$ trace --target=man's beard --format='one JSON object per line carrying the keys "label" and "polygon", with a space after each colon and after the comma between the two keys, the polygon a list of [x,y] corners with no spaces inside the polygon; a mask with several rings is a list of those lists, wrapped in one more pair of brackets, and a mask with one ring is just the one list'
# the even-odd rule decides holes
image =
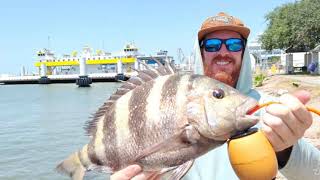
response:
{"label": "man's beard", "polygon": [[216,56],[211,62],[215,64],[217,60],[222,59],[227,59],[233,63],[234,67],[230,72],[230,69],[221,69],[216,72],[213,72],[211,68],[211,64],[205,66],[204,71],[205,75],[206,75],[219,81],[229,85],[233,87],[236,87],[236,83],[237,83],[240,72],[240,68],[242,67],[236,67],[235,64],[235,59],[227,55],[222,57],[221,55]]}
{"label": "man's beard", "polygon": [[223,71],[218,71],[220,72],[215,73],[213,78],[219,81],[229,85],[232,86],[234,86],[235,82],[234,78],[232,77],[233,76]]}

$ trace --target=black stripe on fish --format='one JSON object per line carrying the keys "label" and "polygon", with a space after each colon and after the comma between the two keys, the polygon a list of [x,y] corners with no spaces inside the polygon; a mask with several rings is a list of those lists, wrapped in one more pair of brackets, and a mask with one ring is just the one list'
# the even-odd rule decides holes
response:
{"label": "black stripe on fish", "polygon": [[[177,97],[176,96],[177,90],[180,83],[181,77],[183,76],[179,75],[172,75],[174,76],[170,76],[163,85],[161,92],[161,97],[162,97],[161,101],[163,102],[168,100],[173,101],[175,100],[173,98]],[[171,102],[173,103],[175,102]],[[171,99],[168,99],[169,98]]]}
{"label": "black stripe on fish", "polygon": [[201,79],[202,75],[196,74],[192,74],[189,79],[189,84],[188,82],[189,87],[189,91],[190,90],[194,88],[192,86],[194,81],[197,81],[198,78]]}
{"label": "black stripe on fish", "polygon": [[151,81],[144,86],[144,88],[140,87],[137,87],[132,93],[132,95],[129,102],[129,117],[128,121],[130,133],[139,147],[143,147],[144,140],[147,136],[147,132],[145,132],[145,124],[147,120],[146,113],[147,99],[149,95],[151,89],[152,89],[154,82]]}
{"label": "black stripe on fish", "polygon": [[189,82],[192,82],[199,78],[201,79],[203,76],[198,74],[192,74],[190,77]]}
{"label": "black stripe on fish", "polygon": [[100,126],[96,128],[96,132],[93,136],[89,145],[88,146],[88,155],[91,162],[99,166],[105,166],[113,168],[118,168],[119,164],[118,154],[117,147],[117,140],[116,133],[115,118],[116,112],[114,108],[116,106],[112,106],[102,119],[100,118],[97,122],[96,126]]}
{"label": "black stripe on fish", "polygon": [[137,85],[132,83],[128,81],[124,83],[121,87],[122,88],[131,90],[135,88]]}
{"label": "black stripe on fish", "polygon": [[143,72],[141,72],[138,74],[138,78],[139,77],[145,81],[145,82],[149,81],[153,79],[150,75]]}
{"label": "black stripe on fish", "polygon": [[[175,122],[171,122],[173,116],[174,117],[176,113],[176,96],[180,82],[182,76],[180,75],[172,75],[174,76],[170,76],[163,85],[161,90],[160,109],[160,113],[164,115],[165,120],[162,120],[162,123],[161,128],[162,128],[169,132],[171,131],[172,123],[176,123]],[[161,129],[158,130],[161,131]]]}
{"label": "black stripe on fish", "polygon": [[142,85],[144,82],[140,77],[134,76],[132,77],[127,81],[130,82],[138,86]]}
{"label": "black stripe on fish", "polygon": [[[91,141],[89,145],[88,146],[88,156],[91,162],[96,165],[100,165],[99,166],[103,165],[102,161],[98,159],[98,158],[95,151],[94,141]],[[94,139],[95,139],[95,137],[91,138]]]}
{"label": "black stripe on fish", "polygon": [[153,71],[149,70],[144,70],[140,71],[140,72],[148,75],[154,79],[158,77],[159,75]]}
{"label": "black stripe on fish", "polygon": [[114,94],[115,95],[111,95],[109,99],[109,100],[113,100],[114,101],[120,98],[122,95]]}
{"label": "black stripe on fish", "polygon": [[[133,76],[118,89],[121,89],[117,91],[112,95],[111,95],[109,99],[109,103],[102,105],[99,109],[94,115],[92,119],[87,122],[85,126],[85,129],[88,135],[91,136],[96,132],[96,124],[100,117],[102,117],[112,105],[115,101],[123,95],[141,85],[151,80],[155,79],[159,76],[158,75],[162,76],[170,74],[172,74],[175,72],[168,71],[165,66],[164,66],[156,60],[156,61],[159,65],[159,66],[158,70],[142,62],[139,62],[146,66],[148,70],[145,70],[141,71],[141,77]],[[146,78],[143,74],[147,74],[154,79],[152,79]],[[174,68],[172,64],[167,64],[172,68],[170,69],[174,69]],[[139,76],[139,72],[138,71],[138,76]]]}
{"label": "black stripe on fish", "polygon": [[105,155],[109,158],[106,158],[107,160],[106,164],[108,167],[112,167],[114,169],[118,169],[120,166],[120,159],[117,144],[116,128],[117,128],[115,123],[116,119],[116,113],[117,113],[116,109],[111,111],[114,113],[108,113],[104,122],[103,133],[103,139],[102,141],[105,148]]}
{"label": "black stripe on fish", "polygon": [[129,90],[130,92],[130,89],[122,88],[121,87],[117,89],[116,94],[119,95],[123,95],[127,93]]}
{"label": "black stripe on fish", "polygon": [[171,74],[170,73],[166,71],[165,67],[163,66],[164,67],[159,67],[157,70],[162,76],[167,75]]}
{"label": "black stripe on fish", "polygon": [[148,65],[143,62],[139,62],[144,65],[147,69],[148,70],[152,71],[160,76],[168,75],[170,73],[165,72],[167,71],[165,70],[163,65],[162,64],[157,68],[152,67]]}

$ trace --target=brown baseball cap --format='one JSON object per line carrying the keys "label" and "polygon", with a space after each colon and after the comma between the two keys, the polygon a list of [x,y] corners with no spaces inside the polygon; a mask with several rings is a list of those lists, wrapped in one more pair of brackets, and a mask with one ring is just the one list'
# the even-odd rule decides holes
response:
{"label": "brown baseball cap", "polygon": [[235,17],[229,15],[223,12],[221,12],[214,16],[210,17],[205,20],[202,25],[198,33],[198,39],[201,40],[203,39],[205,35],[214,31],[221,30],[229,30],[237,32],[242,35],[245,39],[247,39],[250,33],[250,29],[247,27],[245,27],[243,22],[239,19]]}

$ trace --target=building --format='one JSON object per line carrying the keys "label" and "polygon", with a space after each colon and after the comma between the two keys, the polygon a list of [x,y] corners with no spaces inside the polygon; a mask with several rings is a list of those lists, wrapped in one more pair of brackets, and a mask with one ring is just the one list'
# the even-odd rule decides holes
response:
{"label": "building", "polygon": [[[262,48],[262,44],[259,40],[260,35],[258,38],[253,40],[249,42],[247,46],[252,60],[252,64],[254,64],[261,69],[265,70],[269,69],[272,65],[273,62],[269,61],[274,57],[278,57],[280,59],[282,53],[283,55],[283,51],[279,49],[276,49],[269,51]],[[254,57],[254,61],[253,59]]]}
{"label": "building", "polygon": [[283,53],[281,57],[281,63],[284,67],[285,71],[287,74],[291,74],[297,72],[302,72],[306,73],[308,72],[312,74],[320,74],[319,66],[320,60],[320,45],[319,45],[315,47],[315,48],[308,52],[297,52],[291,53],[293,52],[287,53]]}

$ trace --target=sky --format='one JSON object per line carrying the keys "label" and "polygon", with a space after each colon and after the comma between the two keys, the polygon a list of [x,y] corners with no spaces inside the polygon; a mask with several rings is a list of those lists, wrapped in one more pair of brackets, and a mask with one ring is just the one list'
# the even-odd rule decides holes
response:
{"label": "sky", "polygon": [[88,45],[94,49],[102,49],[108,52],[120,51],[127,42],[134,42],[140,52],[147,55],[154,54],[159,50],[167,50],[169,55],[177,59],[177,52],[180,47],[186,56],[190,55],[198,30],[205,19],[222,11],[239,18],[251,29],[250,41],[266,29],[265,15],[277,7],[296,0],[200,0],[196,1],[188,0],[86,0],[0,0],[0,74],[19,74],[22,66],[29,72],[37,72],[33,64],[37,60],[36,52],[44,48],[49,48],[58,56],[69,54],[75,50],[80,52],[83,46]]}

